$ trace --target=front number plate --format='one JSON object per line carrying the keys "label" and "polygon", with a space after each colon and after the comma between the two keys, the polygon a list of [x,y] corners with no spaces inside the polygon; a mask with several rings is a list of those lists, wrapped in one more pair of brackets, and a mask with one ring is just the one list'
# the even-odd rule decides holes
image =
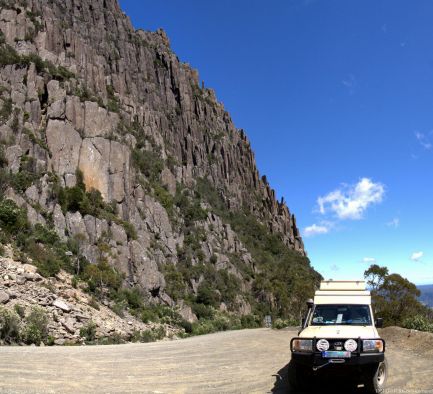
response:
{"label": "front number plate", "polygon": [[325,358],[350,358],[351,356],[351,352],[347,351],[323,351],[322,353],[322,357]]}

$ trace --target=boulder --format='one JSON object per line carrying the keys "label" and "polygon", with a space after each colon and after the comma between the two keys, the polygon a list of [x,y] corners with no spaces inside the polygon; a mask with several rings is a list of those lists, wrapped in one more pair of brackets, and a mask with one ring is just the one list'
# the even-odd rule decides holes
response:
{"label": "boulder", "polygon": [[197,321],[198,320],[196,315],[193,312],[190,306],[183,303],[183,301],[182,301],[179,306],[178,312],[182,317],[185,320],[191,323],[193,323]]}
{"label": "boulder", "polygon": [[64,312],[69,313],[71,310],[71,308],[67,303],[60,299],[56,299],[52,304],[54,306]]}
{"label": "boulder", "polygon": [[62,326],[66,329],[66,331],[70,333],[70,334],[74,334],[75,332],[75,328],[74,326],[76,322],[75,319],[71,318],[67,318],[67,319],[61,321]]}
{"label": "boulder", "polygon": [[2,290],[0,290],[0,304],[5,304],[9,301],[10,297],[8,293]]}
{"label": "boulder", "polygon": [[21,275],[17,275],[15,280],[18,285],[22,285],[26,283],[26,279],[25,277]]}

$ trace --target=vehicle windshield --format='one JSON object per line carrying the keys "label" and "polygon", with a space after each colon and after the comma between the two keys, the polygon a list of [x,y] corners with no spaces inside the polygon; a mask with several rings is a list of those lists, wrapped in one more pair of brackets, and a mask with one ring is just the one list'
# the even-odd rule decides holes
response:
{"label": "vehicle windshield", "polygon": [[371,320],[370,309],[368,305],[316,305],[311,320],[311,325],[315,326],[324,325],[371,325]]}

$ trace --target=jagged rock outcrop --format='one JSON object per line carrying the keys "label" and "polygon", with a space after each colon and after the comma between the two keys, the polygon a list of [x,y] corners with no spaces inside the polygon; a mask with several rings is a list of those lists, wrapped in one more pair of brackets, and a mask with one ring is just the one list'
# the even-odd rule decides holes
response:
{"label": "jagged rock outcrop", "polygon": [[[240,280],[243,293],[251,292],[255,275],[261,271],[248,247],[221,212],[207,199],[196,202],[198,181],[203,180],[226,212],[244,212],[278,237],[287,248],[305,257],[303,243],[294,217],[283,200],[277,201],[275,192],[264,177],[260,177],[250,144],[244,131],[236,128],[222,104],[218,102],[212,89],[201,87],[197,71],[179,60],[172,50],[164,30],[153,32],[135,30],[115,0],[41,0],[15,1],[2,0],[0,11],[0,27],[3,46],[0,73],[0,84],[2,105],[0,135],[4,150],[5,166],[10,174],[32,174],[31,182],[6,188],[4,195],[26,209],[31,223],[52,226],[62,240],[79,239],[79,255],[94,264],[102,256],[125,276],[125,285],[140,287],[152,302],[175,303],[173,295],[167,293],[166,266],[178,266],[181,260],[193,267],[203,263],[232,274]],[[93,215],[62,203],[60,191],[77,187],[82,181],[87,191],[97,190],[116,216]],[[240,295],[233,302],[232,308],[248,313],[251,309],[247,299]],[[190,278],[187,291],[195,294],[205,275]],[[192,208],[184,208],[181,198],[186,198]],[[182,254],[187,248],[189,252],[186,258]]]}

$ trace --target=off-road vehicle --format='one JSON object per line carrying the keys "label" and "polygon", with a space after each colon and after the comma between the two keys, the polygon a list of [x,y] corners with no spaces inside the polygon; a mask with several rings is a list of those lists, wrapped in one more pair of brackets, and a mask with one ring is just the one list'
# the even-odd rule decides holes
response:
{"label": "off-road vehicle", "polygon": [[340,382],[355,386],[364,385],[364,392],[373,393],[383,393],[387,377],[387,364],[385,358],[385,341],[381,339],[376,328],[382,327],[382,319],[374,320],[371,304],[371,296],[365,285],[365,281],[322,281],[320,287],[316,292],[313,300],[307,300],[308,309],[297,337],[292,339],[290,345],[292,354],[289,366],[289,379],[291,387],[295,389],[307,389],[315,385],[316,389],[318,384],[325,380],[330,381],[336,389],[340,389]]}

